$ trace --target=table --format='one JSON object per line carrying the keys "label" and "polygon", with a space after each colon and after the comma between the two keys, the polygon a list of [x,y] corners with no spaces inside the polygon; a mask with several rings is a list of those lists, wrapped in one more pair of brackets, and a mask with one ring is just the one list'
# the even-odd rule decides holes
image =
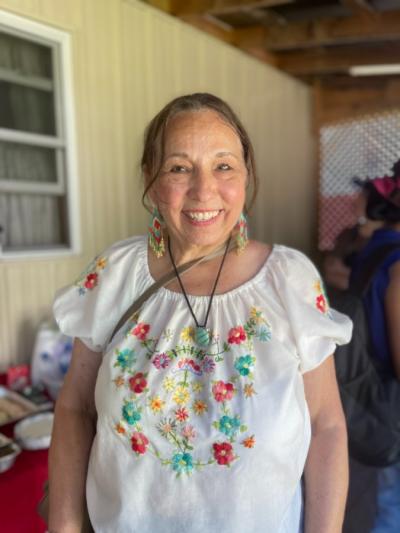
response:
{"label": "table", "polygon": [[[43,533],[47,530],[46,525],[36,512],[37,505],[42,496],[44,483],[48,476],[47,462],[48,458],[48,449],[32,451],[23,450],[12,467],[7,471],[0,474],[0,531],[6,533]],[[0,431],[8,436],[13,436],[13,424],[1,427]],[[5,379],[0,374],[0,384],[5,384]]]}

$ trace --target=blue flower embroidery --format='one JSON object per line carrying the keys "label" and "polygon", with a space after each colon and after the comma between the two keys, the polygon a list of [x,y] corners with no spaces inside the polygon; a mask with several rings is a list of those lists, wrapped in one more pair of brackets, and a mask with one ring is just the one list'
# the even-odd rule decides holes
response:
{"label": "blue flower embroidery", "polygon": [[134,425],[135,424],[141,419],[141,415],[140,413],[136,408],[133,402],[128,402],[123,406],[122,413],[123,417],[130,425]]}
{"label": "blue flower embroidery", "polygon": [[237,371],[238,371],[240,375],[244,376],[248,376],[250,374],[251,368],[254,364],[253,359],[250,355],[244,355],[246,356],[242,356],[235,360],[234,366]]}
{"label": "blue flower embroidery", "polygon": [[226,415],[223,415],[219,421],[219,430],[223,433],[229,437],[234,437],[235,433],[236,434],[240,427],[240,421],[238,417],[233,418]]}
{"label": "blue flower embroidery", "polygon": [[264,325],[261,325],[257,330],[257,336],[260,341],[267,341],[271,340],[271,332],[269,328]]}
{"label": "blue flower embroidery", "polygon": [[190,473],[193,469],[193,461],[192,456],[188,453],[176,453],[172,458],[172,469],[178,473],[186,472],[184,473]]}
{"label": "blue flower embroidery", "polygon": [[114,366],[120,366],[122,370],[125,370],[132,366],[136,361],[135,354],[134,350],[129,349],[125,349],[121,351],[118,351],[117,361]]}

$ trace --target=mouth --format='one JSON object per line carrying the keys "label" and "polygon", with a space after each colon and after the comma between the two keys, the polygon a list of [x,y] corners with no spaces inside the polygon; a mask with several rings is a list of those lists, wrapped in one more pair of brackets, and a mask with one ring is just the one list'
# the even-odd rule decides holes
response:
{"label": "mouth", "polygon": [[195,211],[184,211],[183,214],[189,219],[191,223],[198,224],[212,223],[218,217],[222,210],[208,210],[210,211],[205,210],[201,211],[197,210]]}

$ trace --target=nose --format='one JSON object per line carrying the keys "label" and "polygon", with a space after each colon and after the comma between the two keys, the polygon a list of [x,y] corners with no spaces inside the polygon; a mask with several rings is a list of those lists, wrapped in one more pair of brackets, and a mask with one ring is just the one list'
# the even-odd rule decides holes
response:
{"label": "nose", "polygon": [[202,167],[196,169],[193,175],[190,191],[190,197],[198,201],[205,202],[209,200],[215,194],[217,185],[217,181],[214,176],[212,171]]}

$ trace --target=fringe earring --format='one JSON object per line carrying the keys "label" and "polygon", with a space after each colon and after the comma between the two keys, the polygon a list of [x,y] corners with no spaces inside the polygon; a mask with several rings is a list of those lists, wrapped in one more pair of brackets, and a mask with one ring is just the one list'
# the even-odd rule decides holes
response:
{"label": "fringe earring", "polygon": [[248,243],[248,228],[247,219],[243,212],[242,212],[234,228],[235,232],[235,237],[237,254],[241,254],[245,249]]}
{"label": "fringe earring", "polygon": [[162,229],[162,219],[161,215],[156,207],[154,207],[152,215],[151,224],[148,228],[149,247],[150,246],[157,258],[161,258],[165,252],[165,246]]}

